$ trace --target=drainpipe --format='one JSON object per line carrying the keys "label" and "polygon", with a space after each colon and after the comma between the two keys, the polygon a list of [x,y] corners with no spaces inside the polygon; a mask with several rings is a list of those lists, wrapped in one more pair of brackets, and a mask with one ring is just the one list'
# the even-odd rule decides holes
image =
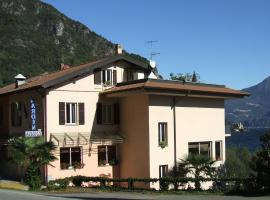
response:
{"label": "drainpipe", "polygon": [[[44,117],[43,121],[44,125],[43,124],[44,139],[46,143],[47,141],[47,91],[45,91],[45,93],[43,97],[43,119]],[[48,182],[48,167],[46,164],[44,167],[44,179],[46,186]]]}
{"label": "drainpipe", "polygon": [[[176,107],[175,109],[176,105],[176,99],[177,98],[173,97],[173,123],[174,139],[174,166],[175,168],[177,164],[176,151]],[[176,171],[176,168],[175,169]]]}

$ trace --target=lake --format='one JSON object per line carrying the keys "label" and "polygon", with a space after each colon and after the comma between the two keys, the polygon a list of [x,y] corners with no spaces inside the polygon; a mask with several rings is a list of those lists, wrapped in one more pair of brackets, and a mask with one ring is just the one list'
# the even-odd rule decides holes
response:
{"label": "lake", "polygon": [[232,147],[230,146],[241,147],[247,147],[249,150],[254,152],[255,151],[261,146],[260,140],[260,136],[266,133],[269,129],[270,128],[248,128],[247,132],[240,133],[236,133],[232,132],[231,137],[226,137],[226,147]]}

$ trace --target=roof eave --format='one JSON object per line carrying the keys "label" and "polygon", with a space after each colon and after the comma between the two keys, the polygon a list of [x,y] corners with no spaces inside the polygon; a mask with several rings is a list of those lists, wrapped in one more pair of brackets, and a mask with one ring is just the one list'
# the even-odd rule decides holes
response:
{"label": "roof eave", "polygon": [[122,55],[118,55],[109,58],[99,63],[97,63],[93,65],[89,64],[89,67],[86,67],[76,72],[65,75],[60,78],[49,81],[43,84],[42,85],[43,88],[48,88],[56,86],[64,82],[72,80],[75,78],[79,77],[94,71],[96,68],[100,68],[112,63],[122,60],[124,60],[138,66],[147,70],[149,70],[149,66],[146,64],[138,61],[129,57]]}

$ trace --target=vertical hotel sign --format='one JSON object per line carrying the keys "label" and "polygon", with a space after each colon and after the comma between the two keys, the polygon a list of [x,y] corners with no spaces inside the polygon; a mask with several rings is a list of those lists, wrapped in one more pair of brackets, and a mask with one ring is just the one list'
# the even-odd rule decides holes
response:
{"label": "vertical hotel sign", "polygon": [[36,104],[34,100],[32,98],[30,101],[30,108],[31,116],[30,114],[31,120],[31,131],[25,131],[25,136],[28,137],[37,137],[42,136],[42,132],[41,129],[38,129],[37,131],[37,113]]}

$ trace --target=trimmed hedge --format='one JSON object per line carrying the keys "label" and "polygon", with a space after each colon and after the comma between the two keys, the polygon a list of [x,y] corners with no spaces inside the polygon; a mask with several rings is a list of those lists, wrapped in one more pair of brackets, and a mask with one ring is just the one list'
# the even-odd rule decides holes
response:
{"label": "trimmed hedge", "polygon": [[[179,190],[194,190],[194,188],[188,186],[191,183],[195,183],[196,181],[205,182],[213,182],[212,187],[207,190],[210,191],[228,192],[237,191],[252,191],[252,182],[257,181],[253,179],[229,178],[223,178],[219,179],[213,178],[203,178],[199,179],[189,178],[175,178],[169,177],[157,179],[158,178],[135,178],[117,179],[113,179],[102,177],[95,177],[77,176],[73,176],[68,178],[53,180],[54,181],[49,181],[48,185],[48,189],[50,190],[63,189],[67,188],[69,184],[79,187],[81,187],[84,182],[86,183],[90,182],[95,183],[93,187],[102,188],[107,187],[111,188],[115,188],[119,183],[126,183],[125,189],[133,190],[142,188],[136,188],[135,183],[155,183],[159,182],[161,191],[168,191],[172,189],[176,191]],[[189,187],[178,187],[180,186],[187,186]]]}

